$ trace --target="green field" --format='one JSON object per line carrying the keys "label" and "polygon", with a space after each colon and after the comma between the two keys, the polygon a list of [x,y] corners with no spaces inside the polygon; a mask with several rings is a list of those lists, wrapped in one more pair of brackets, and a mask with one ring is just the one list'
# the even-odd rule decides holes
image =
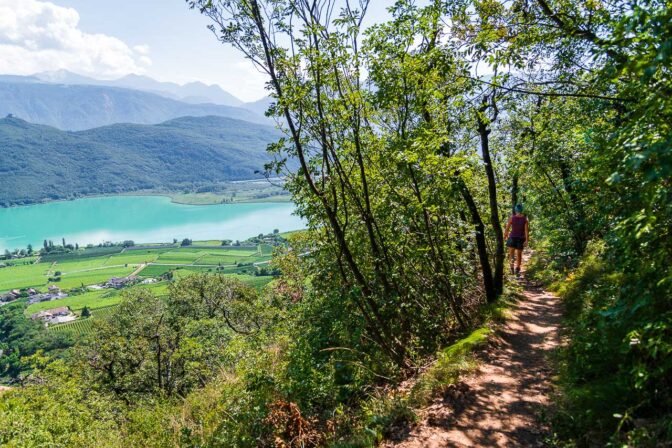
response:
{"label": "green field", "polygon": [[82,249],[71,253],[58,253],[48,254],[41,257],[41,261],[46,262],[74,260],[79,260],[89,258],[93,258],[112,255],[120,252],[124,249],[119,246],[113,246],[111,247],[98,247]]}
{"label": "green field", "polygon": [[20,258],[16,259],[0,260],[0,264],[3,264],[7,266],[23,265],[30,264],[34,263],[37,258],[36,256],[32,256],[28,257]]}
{"label": "green field", "polygon": [[106,282],[108,280],[113,277],[124,277],[129,275],[136,269],[133,267],[112,267],[79,272],[71,274],[65,274],[61,277],[61,281],[56,284],[62,289],[66,289],[76,287],[92,285]]}
{"label": "green field", "polygon": [[192,264],[199,258],[208,253],[204,249],[203,251],[195,250],[184,250],[177,249],[162,253],[161,253],[156,261],[157,263],[176,264]]}
{"label": "green field", "polygon": [[149,265],[144,268],[139,274],[140,277],[151,278],[158,277],[176,268],[176,266],[172,266],[170,265],[166,266],[156,265]]}
{"label": "green field", "polygon": [[132,265],[137,265],[156,261],[159,256],[158,251],[146,250],[148,251],[130,251],[115,255],[110,256],[105,263],[106,266],[123,265],[127,264]]}
{"label": "green field", "polygon": [[226,275],[229,277],[235,278],[254,287],[259,289],[262,288],[268,284],[274,279],[270,276],[262,276],[246,275],[236,274],[234,275]]}
{"label": "green field", "polygon": [[202,241],[193,241],[193,245],[196,246],[204,246],[221,247],[221,240],[204,240]]}
{"label": "green field", "polygon": [[[122,300],[122,293],[126,290],[106,289],[101,290],[97,290],[71,296],[61,299],[52,301],[36,303],[28,306],[25,311],[26,316],[44,310],[67,306],[73,311],[80,311],[85,307],[94,310],[105,308],[116,305]],[[166,295],[168,288],[169,282],[163,282],[146,285],[138,285],[133,288],[149,289],[155,294],[159,296]]]}
{"label": "green field", "polygon": [[247,258],[244,256],[228,255],[213,255],[209,254],[198,259],[197,264],[220,265],[232,265],[245,260]]}
{"label": "green field", "polygon": [[105,290],[92,291],[77,295],[70,296],[62,299],[52,301],[36,303],[28,306],[25,312],[28,315],[44,310],[66,306],[75,311],[82,310],[85,306],[92,309],[102,308],[117,304],[121,299],[117,290],[103,289]]}
{"label": "green field", "polygon": [[[251,247],[241,247],[221,246],[218,240],[195,242],[206,247],[162,247],[123,251],[118,247],[82,249],[72,254],[53,254],[35,264],[36,257],[10,261],[18,263],[0,269],[0,292],[17,289],[35,288],[45,292],[48,284],[53,284],[70,293],[69,297],[53,301],[32,304],[26,308],[25,314],[30,315],[40,311],[66,306],[78,314],[85,306],[91,310],[93,317],[50,327],[53,331],[68,331],[76,335],[84,334],[92,329],[96,319],[111,314],[127,289],[117,290],[113,289],[91,290],[81,293],[70,289],[104,283],[112,277],[124,277],[130,275],[140,264],[147,264],[138,275],[145,278],[155,278],[173,270],[174,278],[179,279],[197,272],[208,273],[220,273],[240,280],[257,288],[261,288],[272,281],[272,277],[251,275],[257,270],[251,263],[269,260],[273,248],[269,246]],[[160,296],[167,294],[170,282],[164,281],[157,283],[133,286],[132,289],[140,288],[147,289]],[[54,277],[56,272],[61,272],[60,281],[48,283],[48,277]],[[237,266],[238,262],[245,266]]]}
{"label": "green field", "polygon": [[45,286],[47,282],[47,278],[46,273],[50,266],[48,263],[41,263],[39,264],[12,266],[0,268],[0,291],[5,291],[13,289],[18,289],[32,287],[36,288]]}
{"label": "green field", "polygon": [[100,257],[96,258],[92,258],[84,260],[56,262],[52,269],[52,276],[55,271],[59,271],[63,274],[67,274],[90,269],[103,267],[107,259],[106,257]]}
{"label": "green field", "polygon": [[[140,274],[144,277],[158,276],[181,265],[197,265],[227,266],[225,272],[230,273],[241,272],[238,268],[231,266],[239,263],[248,264],[269,260],[273,247],[264,245],[259,248],[222,246],[213,246],[205,248],[168,248],[146,249],[135,251],[125,251],[121,254],[119,248],[96,248],[81,250],[74,254],[62,254],[47,257],[37,264],[22,264],[0,268],[0,292],[31,287],[44,289],[47,284],[48,276],[55,276],[56,271],[61,273],[61,282],[54,282],[62,289],[91,285],[106,282],[109,278],[126,276],[134,271],[136,266],[145,263],[155,263],[171,265],[167,266],[148,265]],[[208,272],[209,268],[189,268],[193,270]],[[204,243],[214,244],[214,241]]]}
{"label": "green field", "polygon": [[94,324],[97,320],[109,318],[113,316],[116,308],[116,306],[109,306],[96,310],[92,310],[91,317],[85,319],[81,319],[71,322],[56,325],[48,327],[50,331],[58,331],[69,332],[76,336],[81,336],[91,332],[94,328]]}

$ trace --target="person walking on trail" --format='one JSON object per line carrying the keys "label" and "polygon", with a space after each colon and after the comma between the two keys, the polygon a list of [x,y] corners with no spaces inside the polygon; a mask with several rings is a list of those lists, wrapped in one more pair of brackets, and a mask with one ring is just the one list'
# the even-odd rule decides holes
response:
{"label": "person walking on trail", "polygon": [[[529,239],[529,223],[527,218],[523,213],[523,205],[517,204],[514,208],[514,213],[510,218],[506,226],[505,234],[506,244],[508,248],[508,253],[510,261],[510,267],[511,273],[520,276],[523,249],[528,245]],[[515,270],[514,268],[515,261]]]}

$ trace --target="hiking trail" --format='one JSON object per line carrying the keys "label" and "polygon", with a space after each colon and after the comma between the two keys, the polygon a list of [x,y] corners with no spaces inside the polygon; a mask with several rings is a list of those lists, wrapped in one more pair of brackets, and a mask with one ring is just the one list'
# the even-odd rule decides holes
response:
{"label": "hiking trail", "polygon": [[522,298],[512,306],[506,322],[499,327],[492,344],[485,350],[477,354],[479,365],[475,371],[466,375],[442,396],[436,398],[433,403],[419,412],[419,423],[398,440],[385,442],[383,446],[387,448],[490,447],[542,447],[549,430],[540,418],[551,403],[552,385],[551,380],[553,373],[549,356],[560,343],[559,331],[563,312],[558,297],[532,285],[524,280],[525,289]]}

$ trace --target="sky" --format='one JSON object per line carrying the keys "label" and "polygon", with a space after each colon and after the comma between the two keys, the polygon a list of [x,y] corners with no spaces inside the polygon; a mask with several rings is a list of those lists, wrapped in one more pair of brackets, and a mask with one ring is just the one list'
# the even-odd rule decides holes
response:
{"label": "sky", "polygon": [[[40,72],[63,69],[100,79],[115,79],[131,73],[142,74],[163,81],[182,83],[194,81],[216,84],[244,101],[253,101],[265,96],[264,86],[266,78],[260,73],[234,49],[218,42],[208,29],[209,19],[188,8],[185,0],[0,0],[0,74],[28,75]],[[373,23],[388,18],[387,9],[395,0],[372,0],[368,15],[368,22]]]}

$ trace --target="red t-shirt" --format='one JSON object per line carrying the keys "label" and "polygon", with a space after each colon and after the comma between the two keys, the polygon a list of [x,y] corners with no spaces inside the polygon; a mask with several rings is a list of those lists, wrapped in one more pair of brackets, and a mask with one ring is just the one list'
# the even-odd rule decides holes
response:
{"label": "red t-shirt", "polygon": [[513,215],[511,218],[511,230],[510,237],[521,238],[525,238],[525,225],[528,221],[526,216],[521,216]]}

